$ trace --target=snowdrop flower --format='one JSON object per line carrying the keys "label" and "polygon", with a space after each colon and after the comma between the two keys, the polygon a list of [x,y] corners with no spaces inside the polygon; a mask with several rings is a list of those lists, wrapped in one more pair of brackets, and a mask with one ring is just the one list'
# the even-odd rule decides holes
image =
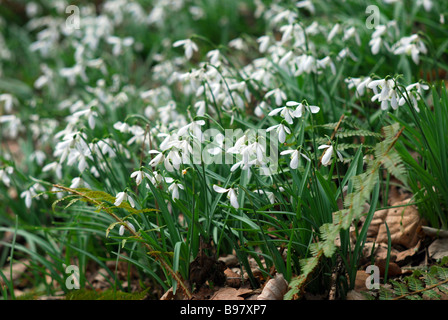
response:
{"label": "snowdrop flower", "polygon": [[40,167],[43,164],[46,158],[46,153],[41,150],[36,150],[30,155],[30,159],[36,161],[36,162]]}
{"label": "snowdrop flower", "polygon": [[390,79],[381,79],[377,80],[373,80],[366,86],[373,90],[375,94],[370,101],[374,101],[378,100],[381,104],[381,110],[387,110],[390,101],[392,108],[396,109],[398,106],[398,99],[397,92],[395,86],[394,80]]}
{"label": "snowdrop flower", "polygon": [[180,128],[177,132],[178,136],[184,136],[187,132],[191,132],[193,136],[201,141],[203,140],[203,135],[201,130],[201,126],[205,125],[205,121],[203,120],[198,120],[190,123]]}
{"label": "snowdrop flower", "polygon": [[300,155],[306,159],[307,161],[311,161],[310,160],[305,154],[299,152],[299,150],[285,150],[280,153],[281,155],[285,155],[289,154],[291,155],[290,158],[291,158],[290,165],[291,169],[297,169],[298,167],[299,161],[299,157]]}
{"label": "snowdrop flower", "polygon": [[196,44],[190,39],[186,39],[184,40],[179,40],[173,43],[173,47],[176,47],[183,46],[185,51],[185,57],[188,59],[186,60],[190,60],[192,56],[194,51],[198,51],[198,48]]}
{"label": "snowdrop flower", "polygon": [[267,103],[264,101],[263,101],[258,105],[256,106],[254,110],[254,114],[258,117],[263,117],[264,115],[264,110],[268,109],[267,108]]}
{"label": "snowdrop flower", "polygon": [[220,58],[220,53],[218,49],[216,49],[208,52],[206,56],[209,58],[211,64],[215,66],[219,66],[220,62],[219,60]]}
{"label": "snowdrop flower", "polygon": [[329,33],[327,37],[327,42],[331,42],[331,41],[337,33],[339,33],[341,29],[341,27],[339,23],[336,23],[333,27]]}
{"label": "snowdrop flower", "polygon": [[20,196],[21,198],[25,198],[25,204],[27,208],[30,208],[32,203],[32,199],[37,196],[38,192],[42,192],[45,191],[45,188],[41,185],[38,183],[34,183],[29,189],[22,192]]}
{"label": "snowdrop flower", "polygon": [[88,123],[90,128],[93,129],[95,128],[95,118],[99,117],[98,116],[98,114],[95,110],[94,112],[94,108],[91,107],[85,110],[79,111],[73,114],[73,117],[78,118],[78,119],[83,116],[87,118],[88,119]]}
{"label": "snowdrop flower", "polygon": [[0,124],[5,123],[7,124],[7,130],[5,130],[4,135],[14,139],[17,137],[20,131],[23,131],[23,127],[22,122],[17,116],[13,115],[2,115],[4,116],[0,116]]}
{"label": "snowdrop flower", "polygon": [[82,181],[81,177],[75,177],[72,181],[70,187],[70,188],[74,189],[77,188],[83,184],[83,179]]}
{"label": "snowdrop flower", "polygon": [[10,185],[10,181],[11,181],[9,176],[13,173],[14,169],[13,167],[9,166],[8,167],[2,168],[0,170],[0,180],[4,183],[6,187],[9,187]]}
{"label": "snowdrop flower", "polygon": [[107,39],[107,43],[111,44],[113,46],[112,51],[113,55],[116,56],[120,55],[122,52],[122,48],[125,47],[129,47],[133,45],[135,40],[131,37],[121,38],[114,36],[109,36]]}
{"label": "snowdrop flower", "polygon": [[315,12],[315,8],[312,2],[313,1],[308,0],[304,0],[296,3],[296,7],[299,8],[304,8],[308,10],[311,14],[314,14]]}
{"label": "snowdrop flower", "polygon": [[406,98],[410,97],[409,98],[412,105],[418,113],[420,111],[418,107],[418,100],[420,100],[423,93],[422,90],[429,90],[430,87],[428,85],[420,83],[413,83],[415,84],[407,85],[406,90],[407,96],[402,96],[399,100],[398,104],[401,106],[405,104],[406,102]]}
{"label": "snowdrop flower", "polygon": [[359,45],[361,44],[359,35],[355,27],[349,27],[351,28],[347,28],[344,32],[344,35],[342,40],[345,41],[353,37],[355,38],[357,44]]}
{"label": "snowdrop flower", "polygon": [[144,177],[151,178],[148,173],[141,171],[143,170],[138,170],[131,173],[130,177],[135,179],[137,185],[140,185]]}
{"label": "snowdrop flower", "polygon": [[270,40],[269,36],[265,35],[258,38],[257,41],[259,44],[259,52],[262,53],[266,52],[269,44]]}
{"label": "snowdrop flower", "polygon": [[[132,230],[135,232],[136,231],[135,228],[132,223],[131,223],[127,221],[125,221],[126,225]],[[125,225],[121,225],[119,229],[119,235],[122,236],[123,236],[125,229]]]}
{"label": "snowdrop flower", "polygon": [[383,38],[382,37],[387,31],[388,26],[384,25],[379,25],[375,27],[375,31],[372,34],[370,42],[369,40],[369,44],[371,47],[371,51],[373,55],[375,55],[379,53],[381,46],[384,42]]}
{"label": "snowdrop flower", "polygon": [[226,152],[235,154],[239,154],[240,153],[243,146],[245,146],[248,139],[246,135],[242,135],[241,137],[237,139],[234,146],[229,148]]}
{"label": "snowdrop flower", "polygon": [[269,96],[274,96],[276,105],[279,106],[281,106],[283,102],[283,101],[287,99],[286,95],[281,89],[277,88],[266,93],[264,99],[271,97]]}
{"label": "snowdrop flower", "polygon": [[56,175],[56,176],[60,181],[62,178],[62,164],[59,162],[57,162],[55,161],[44,166],[42,169],[43,172],[54,171]]}
{"label": "snowdrop flower", "polygon": [[[333,154],[334,150],[333,145],[322,145],[317,148],[319,149],[326,149],[324,152],[324,153],[321,160],[322,165],[326,166],[330,164],[331,162],[331,158]],[[338,151],[336,149],[336,153],[341,162],[343,159],[342,154]]]}
{"label": "snowdrop flower", "polygon": [[[163,176],[157,171],[153,171],[152,174],[152,176],[149,176],[149,179],[151,183],[155,186],[159,184],[163,181]],[[150,188],[148,184],[145,186],[149,189]]]}
{"label": "snowdrop flower", "polygon": [[[152,154],[157,154],[149,163],[149,165],[154,167],[162,163],[164,163],[166,169],[171,172],[173,171],[173,167],[170,162],[169,158],[165,156],[165,154],[156,150],[150,150],[149,153]],[[180,159],[179,161],[179,166],[180,164]]]}
{"label": "snowdrop flower", "polygon": [[280,143],[284,143],[286,139],[286,135],[291,133],[290,129],[285,125],[281,123],[282,124],[275,125],[270,127],[265,131],[269,132],[275,129],[276,133],[277,131],[279,141]]}
{"label": "snowdrop flower", "polygon": [[126,191],[122,191],[124,192],[119,192],[116,196],[114,204],[116,206],[120,206],[123,201],[128,201],[133,208],[135,207],[135,203],[131,196],[128,195]]}
{"label": "snowdrop flower", "polygon": [[213,144],[214,145],[216,145],[216,147],[210,148],[206,150],[212,155],[217,155],[222,153],[225,139],[225,137],[223,134],[219,133],[219,135],[218,133],[214,139]]}
{"label": "snowdrop flower", "polygon": [[415,34],[408,37],[404,37],[399,40],[394,46],[394,54],[398,55],[403,54],[407,54],[405,55],[411,56],[415,64],[419,64],[419,57],[420,53],[427,54],[427,49],[425,45],[418,35]]}
{"label": "snowdrop flower", "polygon": [[13,96],[10,94],[4,93],[6,94],[0,94],[0,102],[3,102],[4,109],[6,113],[10,113],[12,110],[14,100],[15,100]]}
{"label": "snowdrop flower", "polygon": [[432,0],[417,0],[417,6],[419,6],[423,5],[424,9],[428,12],[431,11],[431,10],[433,6]]}
{"label": "snowdrop flower", "polygon": [[247,47],[243,39],[239,38],[235,38],[228,43],[229,47],[233,48],[237,50],[245,50]]}
{"label": "snowdrop flower", "polygon": [[320,108],[316,106],[311,106],[307,104],[303,104],[295,101],[288,101],[286,104],[286,106],[291,107],[296,107],[296,109],[293,113],[294,117],[299,118],[302,116],[304,108],[305,109],[309,110],[309,111],[314,114],[320,111]]}
{"label": "snowdrop flower", "polygon": [[289,124],[293,124],[293,118],[295,117],[294,112],[295,111],[287,106],[285,106],[283,107],[277,108],[273,110],[267,115],[272,116],[273,116],[279,113],[280,113],[280,116],[285,119],[285,121]]}
{"label": "snowdrop flower", "polygon": [[213,187],[214,191],[221,194],[226,193],[227,193],[227,197],[230,201],[231,205],[236,209],[240,208],[239,207],[239,204],[237,199],[237,195],[235,189],[231,188],[223,188],[219,186],[215,185],[213,185]]}
{"label": "snowdrop flower", "polygon": [[197,116],[204,116],[206,112],[206,108],[207,106],[205,101],[203,100],[199,100],[201,101],[197,101],[194,105],[194,107],[197,111],[196,112]]}
{"label": "snowdrop flower", "polygon": [[363,78],[351,78],[345,79],[345,82],[348,83],[348,88],[350,89],[354,87],[356,87],[356,93],[360,95],[358,96],[363,96],[365,92],[365,89],[373,79],[370,78],[370,77],[367,77]]}
{"label": "snowdrop flower", "polygon": [[166,178],[165,180],[169,183],[170,181],[174,181],[173,182],[168,188],[172,195],[172,199],[175,200],[175,199],[179,199],[179,189],[180,189],[184,190],[184,186],[181,184],[177,182],[170,178],[171,179]]}

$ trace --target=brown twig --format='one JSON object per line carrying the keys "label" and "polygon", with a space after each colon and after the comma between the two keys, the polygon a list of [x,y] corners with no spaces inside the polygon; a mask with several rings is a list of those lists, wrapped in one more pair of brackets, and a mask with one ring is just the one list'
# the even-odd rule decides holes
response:
{"label": "brown twig", "polygon": [[406,297],[412,295],[421,293],[425,291],[427,291],[442,285],[446,283],[448,283],[448,279],[446,279],[436,284],[428,286],[428,287],[422,289],[407,293],[397,297],[396,297],[391,300],[398,300]]}

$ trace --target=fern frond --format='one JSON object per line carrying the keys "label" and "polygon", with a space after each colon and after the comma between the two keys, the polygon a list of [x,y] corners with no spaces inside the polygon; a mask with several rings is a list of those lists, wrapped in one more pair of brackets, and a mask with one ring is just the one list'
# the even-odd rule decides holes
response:
{"label": "fern frond", "polygon": [[345,129],[340,131],[339,130],[336,134],[336,137],[340,138],[344,138],[356,136],[361,137],[373,137],[380,138],[383,136],[379,133],[378,133],[367,130],[359,129],[361,130],[351,130]]}

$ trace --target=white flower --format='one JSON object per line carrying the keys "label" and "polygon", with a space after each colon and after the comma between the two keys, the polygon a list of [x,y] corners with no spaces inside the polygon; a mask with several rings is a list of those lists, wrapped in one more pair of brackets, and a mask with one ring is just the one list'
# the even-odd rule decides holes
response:
{"label": "white flower", "polygon": [[[153,185],[157,185],[161,183],[163,179],[163,176],[157,171],[153,171],[152,174],[152,176],[149,176],[149,179]],[[150,188],[148,184],[147,185],[148,190]]]}
{"label": "white flower", "polygon": [[296,7],[299,8],[305,8],[312,14],[316,13],[315,12],[315,8],[311,0],[304,0],[296,3]]}
{"label": "white flower", "polygon": [[22,192],[20,196],[21,198],[25,198],[25,203],[27,208],[30,208],[32,203],[32,199],[37,196],[38,192],[42,192],[45,191],[45,188],[41,185],[38,183],[34,183],[29,189]]}
{"label": "white flower", "polygon": [[197,46],[193,41],[189,39],[184,39],[186,40],[179,40],[173,43],[173,47],[177,47],[182,46],[184,47],[185,55],[185,57],[189,60],[192,56],[194,51],[198,51],[198,47]]}
{"label": "white flower", "polygon": [[277,108],[273,110],[267,115],[272,116],[273,116],[279,113],[280,113],[280,116],[285,119],[285,121],[289,124],[293,124],[294,112],[294,110],[293,110],[287,106],[285,106],[283,107]]}
{"label": "white flower", "polygon": [[190,123],[180,128],[177,132],[178,136],[184,136],[187,132],[191,132],[193,136],[200,140],[201,142],[203,139],[203,134],[202,136],[201,126],[205,125],[205,121],[203,120],[198,120]]}
{"label": "white flower", "polygon": [[9,187],[10,185],[10,179],[9,175],[10,175],[13,173],[14,169],[13,167],[9,166],[8,167],[0,169],[0,180],[4,183],[6,187]]}
{"label": "white flower", "polygon": [[290,167],[293,169],[297,169],[299,162],[299,155],[300,155],[306,159],[308,161],[310,161],[310,159],[305,155],[297,150],[286,150],[279,153],[282,155],[290,154],[291,155],[290,158],[291,158]]}
{"label": "white flower", "polygon": [[130,176],[131,178],[135,178],[137,186],[138,184],[139,186],[145,176],[148,178],[150,178],[150,176],[146,173],[141,170],[137,170],[139,171],[134,171]]}
{"label": "white flower", "polygon": [[269,36],[267,36],[266,35],[258,38],[257,41],[259,44],[259,51],[260,53],[264,53],[267,49],[270,41]]}
{"label": "white flower", "polygon": [[381,102],[381,110],[388,110],[389,102],[394,110],[398,107],[398,96],[396,91],[395,86],[394,80],[390,79],[386,80],[387,79],[382,79],[378,80],[373,80],[366,86],[374,91],[375,95],[373,96],[371,100]]}
{"label": "white flower", "polygon": [[219,186],[215,185],[213,185],[213,189],[218,193],[224,194],[222,193],[227,193],[227,197],[230,201],[231,205],[236,209],[240,208],[239,207],[239,204],[237,199],[237,195],[235,189],[231,188],[223,188]]}
{"label": "white flower", "polygon": [[[125,225],[121,225],[119,229],[119,234],[121,237],[124,233],[125,229]],[[134,226],[133,226],[131,222],[125,221],[126,225],[132,230],[135,232],[136,231]]]}
{"label": "white flower", "polygon": [[280,143],[284,143],[286,139],[286,135],[291,133],[290,129],[288,127],[281,123],[282,124],[275,125],[268,128],[267,129],[266,131],[269,132],[275,129],[278,135],[278,138]]}
{"label": "white flower", "polygon": [[92,108],[87,108],[89,109],[78,111],[72,115],[74,116],[73,117],[78,119],[83,116],[87,118],[88,119],[88,123],[90,128],[93,129],[95,128],[95,118],[99,117],[98,116],[97,112]]}
{"label": "white flower", "polygon": [[130,127],[127,123],[118,121],[120,122],[117,122],[113,125],[114,129],[115,129],[123,133],[127,133],[130,132]]}
{"label": "white flower", "polygon": [[[317,148],[319,149],[326,149],[324,152],[324,153],[321,160],[322,165],[326,166],[330,164],[331,162],[331,158],[333,154],[334,149],[332,145],[322,145]],[[341,162],[342,160],[343,162],[343,158],[340,152],[336,150],[337,155]]]}
{"label": "white flower", "polygon": [[296,107],[296,109],[293,113],[293,116],[297,118],[299,118],[302,116],[304,108],[308,110],[312,113],[316,113],[320,111],[320,108],[316,106],[313,106],[305,105],[301,103],[294,101],[288,101],[286,104],[286,106],[291,107]]}
{"label": "white flower", "polygon": [[120,206],[122,202],[127,200],[133,208],[135,207],[135,203],[133,199],[125,192],[119,192],[116,196],[114,204],[116,206]]}
{"label": "white flower", "polygon": [[14,100],[15,100],[13,96],[10,94],[4,93],[6,94],[0,94],[0,102],[3,102],[4,109],[6,113],[10,113],[12,110]]}
{"label": "white flower", "polygon": [[405,55],[411,56],[415,64],[419,64],[419,57],[420,53],[427,54],[427,49],[425,45],[418,35],[415,34],[408,37],[404,37],[399,40],[394,46],[394,54],[398,55],[403,54],[407,54]]}
{"label": "white flower", "polygon": [[417,83],[413,83],[415,84],[407,85],[406,90],[407,96],[406,95],[400,98],[398,103],[400,107],[406,103],[406,101],[405,96],[406,98],[408,96],[412,105],[418,113],[420,111],[418,107],[418,100],[420,100],[423,93],[422,90],[428,90],[429,86],[425,84]]}
{"label": "white flower", "polygon": [[265,98],[268,98],[273,95],[275,99],[275,102],[277,106],[281,106],[283,102],[283,101],[287,99],[286,95],[281,89],[277,88],[270,91],[265,94]]}
{"label": "white flower", "polygon": [[132,46],[134,43],[134,39],[131,37],[121,38],[114,36],[109,36],[106,40],[107,42],[113,46],[112,52],[114,56],[119,56],[122,52],[122,48],[123,46],[128,47]]}
{"label": "white flower", "polygon": [[222,134],[220,133],[216,135],[212,144],[217,146],[206,150],[212,155],[217,155],[222,153],[225,139],[225,136]]}
{"label": "white flower", "polygon": [[329,33],[327,37],[327,42],[331,42],[331,41],[334,37],[341,29],[341,28],[340,24],[336,23],[333,27]]}
{"label": "white flower", "polygon": [[83,179],[80,177],[75,177],[72,181],[70,187],[70,188],[74,189],[79,187],[82,186],[89,187],[87,183],[85,183]]}
{"label": "white flower", "polygon": [[216,49],[208,52],[206,56],[210,59],[210,63],[213,65],[218,66],[220,63],[219,59],[220,57],[220,53],[218,49]]}
{"label": "white flower", "polygon": [[[168,189],[172,194],[172,200],[179,199],[179,189],[180,189],[184,190],[184,186],[182,184],[175,182],[173,182],[168,188]],[[169,178],[166,178],[166,181],[172,181],[167,179]]]}

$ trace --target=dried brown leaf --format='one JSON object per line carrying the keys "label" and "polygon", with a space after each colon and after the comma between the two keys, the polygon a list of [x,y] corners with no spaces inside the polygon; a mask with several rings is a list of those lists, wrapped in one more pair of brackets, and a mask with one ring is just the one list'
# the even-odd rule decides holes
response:
{"label": "dried brown leaf", "polygon": [[262,292],[257,298],[257,300],[283,300],[283,298],[288,289],[288,284],[284,278],[282,274],[277,274],[274,278],[269,280],[264,287]]}

